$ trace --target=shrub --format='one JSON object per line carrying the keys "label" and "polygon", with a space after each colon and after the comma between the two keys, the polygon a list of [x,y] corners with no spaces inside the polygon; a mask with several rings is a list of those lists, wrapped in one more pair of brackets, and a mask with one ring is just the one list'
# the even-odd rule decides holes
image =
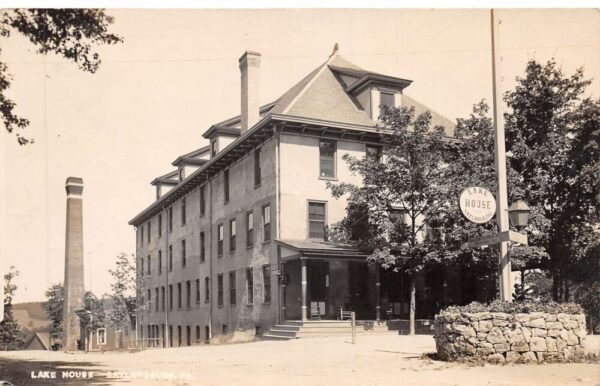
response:
{"label": "shrub", "polygon": [[583,313],[583,309],[580,305],[573,303],[558,303],[553,301],[543,302],[539,302],[528,300],[520,302],[512,302],[512,303],[496,300],[487,304],[483,304],[478,302],[473,302],[467,305],[461,306],[450,306],[440,312],[440,314],[468,313],[489,312],[499,312],[512,314],[517,313],[544,312],[554,314],[560,313],[573,314],[579,314]]}

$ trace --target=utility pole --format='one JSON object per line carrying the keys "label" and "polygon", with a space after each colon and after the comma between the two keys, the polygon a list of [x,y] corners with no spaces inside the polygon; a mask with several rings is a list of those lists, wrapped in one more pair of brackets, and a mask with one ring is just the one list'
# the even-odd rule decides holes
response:
{"label": "utility pole", "polygon": [[[498,34],[495,30],[495,24],[494,11],[492,8],[490,12],[491,25],[492,69],[493,101],[493,116],[495,159],[495,166],[497,181],[497,200],[496,216],[499,232],[504,232],[509,231],[507,183],[506,168],[505,139],[503,114],[500,110],[498,104],[502,100],[502,96],[497,84],[497,73],[501,64],[501,60],[496,56],[496,48],[499,44]],[[508,253],[508,241],[499,242],[499,286],[500,300],[510,302],[512,301],[511,278],[511,266]]]}

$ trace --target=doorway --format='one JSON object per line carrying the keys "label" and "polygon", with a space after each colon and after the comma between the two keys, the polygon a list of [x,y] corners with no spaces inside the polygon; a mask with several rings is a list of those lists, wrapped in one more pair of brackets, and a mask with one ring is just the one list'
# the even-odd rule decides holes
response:
{"label": "doorway", "polygon": [[307,267],[308,291],[309,318],[313,319],[318,318],[324,318],[328,316],[327,314],[329,282],[329,264],[325,261],[313,260],[308,262]]}

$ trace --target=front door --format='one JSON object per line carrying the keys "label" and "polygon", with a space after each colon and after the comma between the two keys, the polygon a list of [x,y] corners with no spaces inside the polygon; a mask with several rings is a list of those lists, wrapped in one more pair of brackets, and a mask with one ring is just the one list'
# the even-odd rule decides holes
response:
{"label": "front door", "polygon": [[329,262],[314,260],[308,262],[307,266],[309,313],[309,318],[314,319],[318,317],[322,318],[326,317],[327,297],[329,282]]}

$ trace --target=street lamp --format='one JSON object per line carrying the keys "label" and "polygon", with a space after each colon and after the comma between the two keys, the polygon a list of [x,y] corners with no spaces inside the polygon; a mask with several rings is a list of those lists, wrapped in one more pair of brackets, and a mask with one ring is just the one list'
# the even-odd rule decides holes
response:
{"label": "street lamp", "polygon": [[509,210],[509,218],[512,225],[516,227],[520,231],[524,229],[527,225],[530,215],[530,209],[526,203],[522,200],[517,200],[510,205]]}

